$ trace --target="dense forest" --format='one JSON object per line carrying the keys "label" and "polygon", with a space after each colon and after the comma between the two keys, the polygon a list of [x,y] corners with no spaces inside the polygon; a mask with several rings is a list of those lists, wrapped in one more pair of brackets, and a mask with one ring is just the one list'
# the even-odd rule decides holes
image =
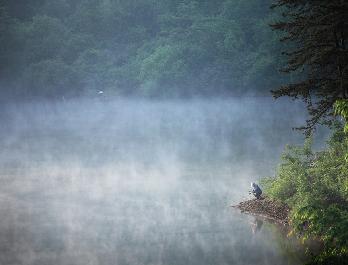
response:
{"label": "dense forest", "polygon": [[269,91],[283,82],[284,78],[277,71],[281,64],[281,53],[277,35],[268,25],[276,15],[270,8],[271,0],[220,0],[214,1],[198,0],[132,0],[128,1],[110,0],[78,0],[74,1],[62,0],[53,1],[49,0],[0,0],[0,79],[2,98],[14,97],[27,98],[37,97],[54,98],[65,98],[82,95],[95,95],[99,89],[110,95],[119,96],[174,97],[245,95],[269,95]]}

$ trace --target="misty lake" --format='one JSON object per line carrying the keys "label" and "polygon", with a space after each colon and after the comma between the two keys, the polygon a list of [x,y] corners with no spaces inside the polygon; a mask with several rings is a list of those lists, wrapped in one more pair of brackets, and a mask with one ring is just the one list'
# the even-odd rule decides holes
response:
{"label": "misty lake", "polygon": [[230,206],[248,198],[250,181],[258,181],[262,176],[273,175],[285,143],[302,143],[302,135],[291,128],[302,124],[305,119],[304,110],[301,104],[264,98],[253,98],[224,100],[156,101],[117,100],[111,101],[102,99],[49,103],[45,102],[2,105],[1,119],[0,160],[0,264],[70,265],[145,264],[241,264],[300,264],[304,257],[301,247],[287,238],[273,225],[233,210]]}

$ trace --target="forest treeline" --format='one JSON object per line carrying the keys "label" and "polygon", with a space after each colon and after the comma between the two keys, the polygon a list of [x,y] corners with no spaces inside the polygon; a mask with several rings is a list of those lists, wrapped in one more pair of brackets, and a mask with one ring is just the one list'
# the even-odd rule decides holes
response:
{"label": "forest treeline", "polygon": [[[327,1],[277,0],[273,5],[274,9],[282,10],[282,18],[271,26],[275,29],[283,33],[281,40],[288,44],[286,50],[287,62],[282,69],[286,73],[303,72],[303,77],[283,85],[271,93],[276,97],[286,96],[295,99],[302,99],[306,104],[309,116],[307,122],[302,128],[308,137],[304,146],[288,146],[284,152],[279,166],[274,177],[262,179],[266,194],[289,205],[291,209],[289,214],[292,231],[304,241],[311,239],[320,240],[323,245],[322,252],[314,255],[308,264],[315,265],[323,265],[348,264],[348,44],[348,1],[334,0]],[[315,152],[311,147],[311,135],[318,124],[329,125],[332,131],[332,135],[328,141],[325,149]]]}
{"label": "forest treeline", "polygon": [[103,90],[107,94],[124,96],[133,95],[155,97],[174,97],[242,95],[251,94],[266,95],[284,81],[277,70],[282,63],[277,33],[272,31],[268,26],[276,14],[270,10],[271,0],[160,0],[130,0],[126,1],[114,0],[0,0],[0,82],[2,97],[45,97],[52,98],[85,95],[95,95],[97,90]]}

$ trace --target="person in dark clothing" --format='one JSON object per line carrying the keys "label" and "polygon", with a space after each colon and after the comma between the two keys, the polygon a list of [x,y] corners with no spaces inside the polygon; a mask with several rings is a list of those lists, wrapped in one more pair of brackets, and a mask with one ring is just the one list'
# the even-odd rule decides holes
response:
{"label": "person in dark clothing", "polygon": [[261,197],[262,191],[258,185],[256,183],[252,182],[251,185],[251,189],[252,187],[251,193],[258,199],[262,198]]}

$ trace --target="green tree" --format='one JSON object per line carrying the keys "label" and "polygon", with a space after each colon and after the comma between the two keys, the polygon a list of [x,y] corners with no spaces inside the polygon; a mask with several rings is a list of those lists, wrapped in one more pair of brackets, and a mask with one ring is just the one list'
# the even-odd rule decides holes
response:
{"label": "green tree", "polygon": [[285,53],[288,57],[288,61],[286,66],[282,71],[289,73],[299,73],[297,81],[282,86],[278,89],[271,92],[275,97],[288,96],[295,98],[302,98],[306,102],[310,117],[303,129],[308,133],[320,122],[324,121],[328,121],[332,118],[334,102],[339,99],[346,99],[348,96],[348,49],[347,45],[348,37],[348,2],[339,0],[323,1],[279,0],[272,7],[280,9],[283,15],[283,20],[272,25],[273,29],[281,31],[283,35],[282,40],[288,43],[288,49]]}

